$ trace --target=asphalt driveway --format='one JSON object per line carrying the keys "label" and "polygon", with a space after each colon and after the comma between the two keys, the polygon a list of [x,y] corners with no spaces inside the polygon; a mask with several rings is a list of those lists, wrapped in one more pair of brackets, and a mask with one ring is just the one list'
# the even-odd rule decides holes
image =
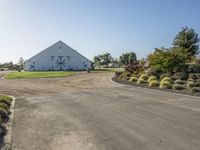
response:
{"label": "asphalt driveway", "polygon": [[17,150],[200,150],[200,98],[180,95],[166,92],[161,92],[148,89],[124,86],[110,82],[111,73],[99,73],[83,74],[67,77],[47,79],[29,79],[7,80],[0,80],[0,93],[10,94],[16,96],[16,106],[14,120],[12,143],[12,149]]}

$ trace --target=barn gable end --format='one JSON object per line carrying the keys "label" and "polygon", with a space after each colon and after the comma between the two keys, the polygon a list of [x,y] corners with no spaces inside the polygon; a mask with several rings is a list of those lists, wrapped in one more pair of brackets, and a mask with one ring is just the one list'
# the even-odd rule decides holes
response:
{"label": "barn gable end", "polygon": [[90,60],[85,57],[67,45],[63,42],[61,41],[59,41],[57,42],[51,46],[37,54],[29,59],[25,61],[25,65],[24,69],[28,71],[44,71],[65,70],[84,70],[89,69],[91,68],[91,64]]}

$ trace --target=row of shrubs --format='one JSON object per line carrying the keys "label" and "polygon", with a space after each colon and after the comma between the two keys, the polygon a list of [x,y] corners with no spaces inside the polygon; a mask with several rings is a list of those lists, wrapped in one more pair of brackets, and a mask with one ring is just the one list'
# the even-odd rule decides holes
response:
{"label": "row of shrubs", "polygon": [[146,74],[136,75],[138,74],[132,74],[129,72],[125,72],[120,75],[119,74],[119,78],[127,81],[134,82],[138,84],[148,84],[149,87],[158,87],[162,89],[167,89],[182,90],[187,89],[192,91],[193,92],[200,92],[200,80],[197,81],[198,78],[194,79],[195,78],[189,78],[188,80],[184,80],[178,79],[175,80],[168,76],[162,76],[158,78],[157,76],[153,75],[149,76]]}
{"label": "row of shrubs", "polygon": [[0,95],[0,146],[4,145],[3,144],[3,140],[6,133],[6,129],[3,124],[4,124],[5,122],[6,124],[9,119],[10,112],[10,108],[12,100],[12,98],[8,96],[2,95]]}

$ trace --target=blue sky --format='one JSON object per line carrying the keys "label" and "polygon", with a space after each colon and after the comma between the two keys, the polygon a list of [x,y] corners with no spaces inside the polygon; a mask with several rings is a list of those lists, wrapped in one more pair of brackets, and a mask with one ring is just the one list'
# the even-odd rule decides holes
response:
{"label": "blue sky", "polygon": [[124,0],[0,0],[0,62],[10,61],[17,62],[20,57],[27,59],[59,40],[61,40],[87,57],[92,60],[95,55],[106,52],[110,52],[114,57],[118,57],[123,53],[131,51],[135,51],[139,59],[144,57],[154,50],[155,47],[162,47],[160,46],[170,47],[173,39],[182,26],[187,26],[194,29],[200,35],[200,0]]}

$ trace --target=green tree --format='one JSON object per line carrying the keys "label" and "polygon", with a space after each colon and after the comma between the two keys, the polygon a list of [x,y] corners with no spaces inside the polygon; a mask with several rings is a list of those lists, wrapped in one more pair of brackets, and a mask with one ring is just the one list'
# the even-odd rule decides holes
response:
{"label": "green tree", "polygon": [[185,60],[184,58],[180,56],[180,54],[174,51],[172,50],[174,49],[167,49],[163,48],[159,49],[157,47],[152,55],[151,53],[148,57],[148,59],[150,67],[151,67],[159,71],[163,72],[172,73],[177,70],[181,68],[179,67],[182,66],[185,64]]}
{"label": "green tree", "polygon": [[195,29],[190,29],[187,27],[183,27],[185,28],[181,28],[183,29],[178,33],[173,41],[173,47],[174,51],[183,55],[182,57],[186,57],[184,58],[188,61],[191,61],[193,57],[199,53],[199,41],[198,34],[193,30]]}
{"label": "green tree", "polygon": [[130,64],[137,60],[136,54],[133,52],[129,52],[131,53],[126,53],[122,54],[119,58],[121,64],[124,65]]}

